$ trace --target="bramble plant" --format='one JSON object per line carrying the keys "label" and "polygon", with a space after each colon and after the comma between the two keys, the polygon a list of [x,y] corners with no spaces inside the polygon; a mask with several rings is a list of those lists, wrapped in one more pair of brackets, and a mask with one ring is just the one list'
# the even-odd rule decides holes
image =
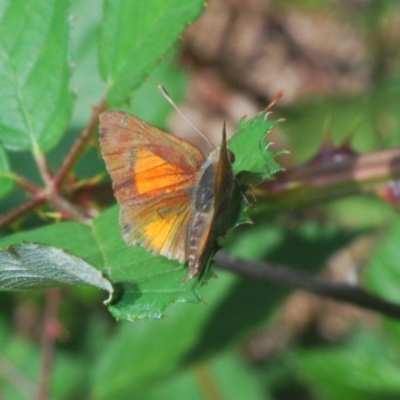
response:
{"label": "bramble plant", "polygon": [[[127,246],[122,238],[118,218],[119,207],[110,196],[110,184],[99,150],[97,136],[99,114],[108,109],[122,109],[163,128],[171,108],[158,92],[157,85],[162,82],[176,100],[183,97],[188,77],[186,72],[176,66],[177,43],[184,30],[202,14],[205,4],[201,0],[151,0],[143,2],[127,0],[105,0],[101,18],[94,13],[100,6],[76,2],[71,5],[68,0],[6,0],[0,8],[0,186],[2,235],[0,239],[0,292],[15,292],[45,288],[47,323],[54,322],[64,292],[57,288],[66,286],[82,304],[100,304],[101,296],[115,320],[129,321],[169,318],[144,324],[120,324],[105,349],[107,323],[98,309],[87,321],[84,342],[96,338],[84,351],[96,355],[97,361],[88,383],[82,379],[89,357],[62,361],[55,367],[53,399],[90,393],[95,398],[174,398],[180,387],[192,387],[193,375],[208,380],[201,364],[167,383],[168,394],[150,385],[216,351],[220,354],[207,365],[218,376],[240,377],[243,381],[243,392],[221,385],[220,391],[229,398],[267,398],[260,385],[237,355],[222,352],[247,330],[270,318],[286,294],[274,286],[265,291],[265,281],[306,290],[376,311],[392,318],[400,318],[398,251],[400,224],[397,216],[387,204],[398,208],[397,181],[400,175],[399,148],[374,149],[362,154],[354,151],[348,142],[336,147],[326,139],[312,160],[283,172],[276,158],[286,152],[272,150],[269,134],[282,121],[265,112],[238,121],[238,127],[228,144],[235,156],[234,171],[242,190],[235,190],[229,234],[224,240],[227,250],[216,253],[215,264],[236,274],[218,271],[219,279],[214,281],[211,274],[181,284],[187,270],[176,261],[154,256],[137,246]],[[360,235],[385,225],[368,221],[343,227],[303,220],[295,231],[273,218],[285,212],[290,217],[293,209],[359,194],[375,196],[372,204],[362,201],[351,208],[362,207],[377,220],[389,215],[390,227],[376,242],[376,251],[369,254],[361,281],[354,285],[343,282],[335,283],[303,273],[317,272],[327,257]],[[322,391],[328,378],[319,370],[318,363],[343,363],[358,351],[363,351],[364,364],[356,365],[368,376],[373,359],[388,373],[377,378],[376,387],[366,380],[356,382],[361,391],[399,393],[400,385],[389,378],[400,371],[383,357],[376,357],[372,348],[384,355],[390,346],[364,331],[351,351],[312,354],[304,350],[291,356],[301,379],[313,381],[314,387]],[[42,370],[33,369],[26,360],[40,358],[36,346],[21,347],[21,368],[32,380],[39,381],[38,387],[25,382],[22,392],[29,399],[36,390],[39,398],[46,399],[55,334],[45,330]],[[0,355],[0,372],[9,377],[2,356],[13,359],[20,342],[11,335],[5,316],[0,317],[0,335],[10,348]],[[91,7],[92,14],[75,42],[75,20],[85,19],[84,7]],[[359,394],[350,381],[332,388],[331,393]],[[384,334],[398,342],[398,325],[391,320]],[[244,200],[242,191],[257,196],[256,212]],[[107,293],[90,295],[80,286],[92,286]],[[17,384],[11,380],[3,389],[13,394]],[[257,224],[233,229],[250,220],[249,214]],[[345,212],[340,209],[333,212],[342,219]],[[247,281],[239,275],[247,275],[259,281]],[[94,47],[97,51],[97,70],[94,63]],[[282,264],[296,267],[297,272],[286,268]],[[273,253],[285,246],[279,257]],[[9,294],[1,293],[2,299],[10,299]],[[175,303],[194,303],[198,306],[181,305]],[[347,371],[342,365],[341,373],[345,377]]]}

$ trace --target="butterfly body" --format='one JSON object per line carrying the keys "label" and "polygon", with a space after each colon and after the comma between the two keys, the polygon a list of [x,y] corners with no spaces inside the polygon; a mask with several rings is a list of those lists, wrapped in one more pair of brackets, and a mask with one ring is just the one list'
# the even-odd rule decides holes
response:
{"label": "butterfly body", "polygon": [[229,199],[233,184],[233,174],[227,151],[225,133],[221,149],[214,150],[206,160],[199,150],[184,140],[156,128],[131,115],[116,111],[106,111],[100,115],[100,140],[103,156],[112,179],[115,196],[121,205],[120,222],[123,237],[127,244],[140,246],[156,255],[160,254],[183,263],[188,262],[187,278],[192,278],[198,275],[210,257],[216,232],[216,222],[224,206]]}

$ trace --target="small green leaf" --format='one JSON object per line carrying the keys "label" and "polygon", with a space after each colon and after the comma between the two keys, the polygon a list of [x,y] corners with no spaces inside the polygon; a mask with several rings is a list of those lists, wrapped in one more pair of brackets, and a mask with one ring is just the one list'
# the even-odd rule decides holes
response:
{"label": "small green leaf", "polygon": [[248,120],[244,119],[240,120],[237,132],[232,137],[229,142],[229,149],[235,154],[236,159],[233,165],[234,172],[236,175],[243,172],[249,173],[252,175],[247,174],[248,178],[251,179],[251,183],[256,184],[269,179],[277,172],[283,168],[273,160],[274,158],[284,152],[279,153],[269,150],[270,143],[266,138],[270,132],[281,120],[272,121],[268,120],[269,113],[262,113]]}
{"label": "small green leaf", "polygon": [[179,36],[188,25],[199,16],[204,6],[203,0],[192,0],[187,2],[180,0],[149,0],[142,2],[127,0],[106,0],[104,8],[104,18],[99,35],[99,67],[101,75],[107,83],[109,88],[108,99],[112,107],[125,102],[134,88],[138,87],[167,51],[177,40]]}
{"label": "small green leaf", "polygon": [[268,113],[262,113],[248,120],[242,119],[239,123],[238,129],[229,141],[229,148],[235,156],[235,160],[233,164],[233,170],[241,187],[236,187],[232,197],[229,209],[226,215],[226,219],[231,227],[236,227],[249,221],[248,210],[249,212],[249,203],[243,201],[243,193],[248,189],[250,185],[255,186],[266,180],[270,180],[275,173],[283,168],[274,161],[275,157],[283,153],[280,153],[269,150],[270,142],[267,141],[267,136],[276,124],[283,120],[268,121]]}
{"label": "small green leaf", "polygon": [[68,56],[69,28],[68,18],[69,0],[4,0],[0,16],[0,139],[6,147],[14,150],[33,149],[39,146],[44,151],[54,146],[62,136],[68,122],[71,110],[71,95],[68,88],[70,73],[67,56]]}
{"label": "small green leaf", "polygon": [[4,149],[0,146],[0,197],[2,197],[6,194],[13,188],[14,182],[11,178],[7,176],[7,173],[9,173],[9,165],[7,155]]}
{"label": "small green leaf", "polygon": [[59,249],[54,248],[37,244],[23,244],[16,246],[11,246],[4,250],[0,250],[0,290],[7,291],[13,290],[40,289],[63,285],[90,285],[108,291],[112,295],[113,290],[110,282],[102,276],[100,272],[82,260]]}

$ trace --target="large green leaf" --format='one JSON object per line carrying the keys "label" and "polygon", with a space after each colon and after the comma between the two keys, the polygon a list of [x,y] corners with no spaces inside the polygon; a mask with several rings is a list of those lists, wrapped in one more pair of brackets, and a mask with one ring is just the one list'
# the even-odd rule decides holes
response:
{"label": "large green leaf", "polygon": [[[148,400],[173,400],[186,397],[192,400],[203,400],[205,396],[213,394],[219,398],[236,400],[237,399],[258,400],[262,399],[265,400],[272,399],[265,388],[262,388],[260,383],[250,369],[237,354],[232,352],[228,353],[223,353],[211,359],[193,366],[192,368],[184,370],[170,379],[164,380],[150,388],[150,392],[141,398]],[[207,381],[207,385],[203,384]]]}
{"label": "large green leaf", "polygon": [[171,106],[158,89],[159,84],[164,85],[175,102],[179,102],[182,98],[187,87],[188,79],[187,72],[176,65],[177,53],[173,48],[163,59],[150,74],[137,90],[135,90],[130,100],[128,105],[121,108],[122,110],[132,114],[154,125],[162,128],[167,126],[166,121],[172,110]]}
{"label": "large green leaf", "polygon": [[153,384],[158,380],[177,370],[183,363],[187,353],[195,345],[210,317],[221,304],[237,279],[227,274],[222,274],[214,286],[208,285],[204,290],[208,303],[195,307],[191,305],[178,305],[172,309],[167,318],[162,321],[147,321],[143,323],[121,324],[97,363],[92,383],[94,398],[103,400],[121,398],[141,398],[142,393],[148,391]]}
{"label": "large green leaf", "polygon": [[94,233],[104,257],[107,274],[120,292],[115,304],[110,306],[110,310],[117,319],[134,319],[161,318],[166,307],[170,304],[177,302],[190,302],[195,303],[200,301],[200,296],[196,290],[198,280],[191,280],[183,285],[183,280],[187,271],[182,264],[174,260],[169,260],[162,256],[156,257],[138,246],[129,246],[123,241],[118,220],[119,207],[114,207],[96,219],[94,225]]}
{"label": "large green leaf", "polygon": [[104,7],[104,18],[99,35],[99,66],[101,75],[107,83],[109,88],[108,99],[112,106],[118,105],[126,101],[133,89],[139,86],[144,79],[160,60],[162,55],[166,53],[186,27],[199,16],[204,6],[203,0],[193,0],[189,1],[177,0],[148,0],[143,2],[127,0],[105,0]]}
{"label": "large green leaf", "polygon": [[319,398],[330,400],[339,399],[371,399],[397,398],[400,394],[400,382],[399,378],[400,369],[398,363],[399,354],[393,353],[393,347],[388,343],[387,338],[369,333],[359,332],[346,347],[341,349],[327,348],[320,348],[312,350],[298,352],[295,357],[295,363],[299,376],[319,394]]}
{"label": "large green leaf", "polygon": [[68,56],[69,32],[68,14],[69,0],[3,0],[0,14],[0,139],[7,148],[16,150],[40,148],[45,151],[57,144],[65,129],[69,119],[71,108],[71,95],[68,88],[70,73]]}
{"label": "large green leaf", "polygon": [[38,244],[51,246],[65,250],[77,257],[84,259],[88,263],[95,266],[99,270],[104,271],[104,264],[102,255],[92,234],[90,227],[74,222],[63,222],[65,223],[54,224],[40,228],[13,234],[5,237],[0,240],[0,248],[4,249],[10,246],[18,245],[24,242],[32,243],[33,242]]}

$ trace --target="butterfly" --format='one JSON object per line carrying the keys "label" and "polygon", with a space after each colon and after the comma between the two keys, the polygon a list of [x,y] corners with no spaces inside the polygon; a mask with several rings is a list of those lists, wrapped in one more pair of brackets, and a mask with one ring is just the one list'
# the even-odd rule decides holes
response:
{"label": "butterfly", "polygon": [[185,280],[198,276],[207,264],[212,253],[220,219],[224,217],[234,186],[234,176],[232,168],[233,154],[228,150],[224,125],[221,146],[211,152],[207,159],[198,149],[186,141],[148,124],[136,117],[119,111],[108,110],[100,115],[100,142],[102,153],[113,183],[114,194],[120,205],[119,221],[125,242],[129,245],[138,245],[155,255],[162,255],[188,265],[188,270]]}

